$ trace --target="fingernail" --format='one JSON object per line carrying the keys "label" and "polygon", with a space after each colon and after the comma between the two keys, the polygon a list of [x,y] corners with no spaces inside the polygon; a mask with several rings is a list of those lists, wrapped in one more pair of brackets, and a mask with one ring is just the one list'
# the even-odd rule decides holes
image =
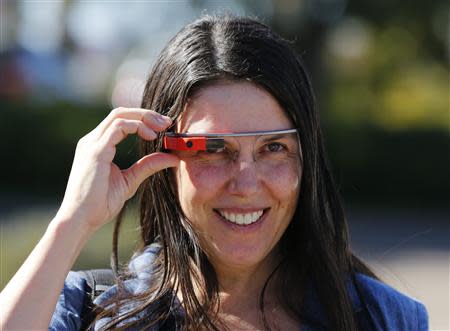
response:
{"label": "fingernail", "polygon": [[172,120],[170,117],[162,115],[161,115],[156,119],[162,124],[169,124],[173,121]]}

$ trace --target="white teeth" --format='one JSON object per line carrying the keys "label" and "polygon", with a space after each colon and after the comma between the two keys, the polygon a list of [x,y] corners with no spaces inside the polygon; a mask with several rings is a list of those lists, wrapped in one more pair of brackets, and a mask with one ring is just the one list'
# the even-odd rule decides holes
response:
{"label": "white teeth", "polygon": [[229,221],[240,225],[248,225],[257,221],[262,216],[263,212],[263,210],[261,210],[256,212],[243,214],[237,214],[224,211],[219,211],[222,217],[223,217]]}

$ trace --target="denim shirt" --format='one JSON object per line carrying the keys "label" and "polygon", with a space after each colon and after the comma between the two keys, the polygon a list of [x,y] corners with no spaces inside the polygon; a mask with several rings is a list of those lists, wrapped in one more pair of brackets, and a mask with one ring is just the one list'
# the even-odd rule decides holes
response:
{"label": "denim shirt", "polygon": [[[355,316],[361,330],[386,331],[428,331],[428,316],[424,305],[417,301],[374,279],[362,274],[356,274],[356,280],[358,284],[359,294],[353,282],[348,281],[348,289]],[[82,323],[82,317],[83,307],[86,301],[88,286],[85,279],[78,273],[71,271],[66,279],[49,326],[49,330],[80,330]],[[155,245],[150,245],[143,252],[132,259],[129,265],[129,270],[136,276],[124,282],[126,290],[134,294],[141,293],[148,288],[152,271],[152,262],[159,248]],[[303,313],[304,319],[298,330],[309,331],[328,330],[325,313],[312,286],[307,288]],[[117,294],[117,287],[114,285],[95,299],[94,303],[100,305]],[[109,321],[107,317],[96,322],[94,329],[98,330]],[[152,312],[147,310],[127,320],[128,323]],[[119,314],[133,308],[132,304],[122,308]],[[159,326],[155,326],[151,331],[164,330]],[[128,330],[138,330],[143,328],[137,326]]]}

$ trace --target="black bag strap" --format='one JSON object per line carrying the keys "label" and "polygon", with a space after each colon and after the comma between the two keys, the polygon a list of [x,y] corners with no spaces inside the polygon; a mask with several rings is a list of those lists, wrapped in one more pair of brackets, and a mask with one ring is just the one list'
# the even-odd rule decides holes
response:
{"label": "black bag strap", "polygon": [[87,284],[87,293],[83,307],[82,316],[82,325],[80,330],[87,330],[89,326],[95,317],[95,311],[94,313],[95,306],[93,302],[96,298],[116,283],[114,275],[111,269],[93,269],[89,270],[83,270],[77,272],[81,277],[85,279]]}
{"label": "black bag strap", "polygon": [[101,294],[116,283],[114,275],[111,269],[93,269],[89,270],[78,271],[79,274],[85,279],[88,286],[88,290],[91,300],[93,301]]}

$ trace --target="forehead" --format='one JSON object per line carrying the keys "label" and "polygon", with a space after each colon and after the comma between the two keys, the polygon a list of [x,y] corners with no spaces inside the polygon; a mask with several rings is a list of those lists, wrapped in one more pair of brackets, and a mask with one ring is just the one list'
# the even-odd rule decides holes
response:
{"label": "forehead", "polygon": [[293,125],[286,115],[284,111],[278,103],[268,92],[254,84],[249,82],[222,82],[200,89],[187,103],[181,119],[177,125],[177,132],[206,133],[221,133],[276,130],[288,129],[293,128]]}

